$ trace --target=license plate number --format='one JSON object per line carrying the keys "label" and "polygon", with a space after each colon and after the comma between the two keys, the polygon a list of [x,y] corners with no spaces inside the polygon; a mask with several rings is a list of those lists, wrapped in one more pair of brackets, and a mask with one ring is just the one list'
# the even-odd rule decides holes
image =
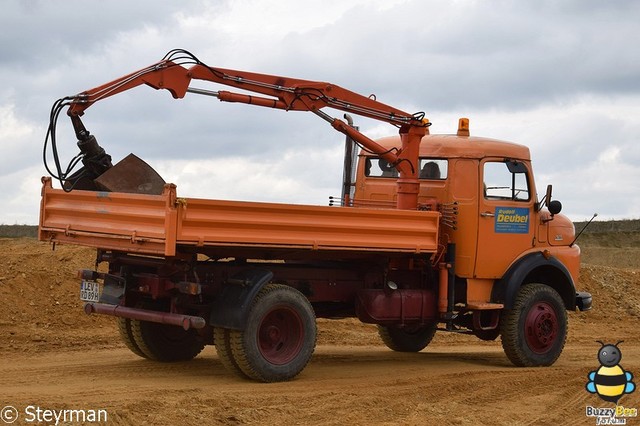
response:
{"label": "license plate number", "polygon": [[88,302],[98,302],[100,297],[100,286],[98,282],[92,281],[82,281],[80,288],[80,300]]}

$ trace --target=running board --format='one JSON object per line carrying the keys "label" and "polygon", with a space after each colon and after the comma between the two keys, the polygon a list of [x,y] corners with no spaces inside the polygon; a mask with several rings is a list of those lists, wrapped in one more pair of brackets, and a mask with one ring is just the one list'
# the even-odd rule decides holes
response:
{"label": "running board", "polygon": [[466,308],[468,310],[499,310],[504,308],[504,305],[499,303],[476,302],[469,302],[471,303],[467,303]]}

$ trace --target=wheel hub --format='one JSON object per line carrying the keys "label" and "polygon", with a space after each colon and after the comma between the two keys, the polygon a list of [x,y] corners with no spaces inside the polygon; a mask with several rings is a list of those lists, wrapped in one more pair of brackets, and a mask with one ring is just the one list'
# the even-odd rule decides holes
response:
{"label": "wheel hub", "polygon": [[258,345],[261,355],[269,362],[273,364],[280,365],[288,363],[298,354],[302,347],[304,336],[302,321],[297,312],[286,307],[282,307],[271,310],[264,318],[261,323],[258,335]]}
{"label": "wheel hub", "polygon": [[281,336],[280,329],[274,326],[269,326],[267,330],[266,335],[269,341],[273,343],[275,343],[279,341]]}
{"label": "wheel hub", "polygon": [[527,343],[530,349],[534,352],[540,354],[547,352],[552,346],[557,338],[559,329],[557,316],[553,308],[547,302],[538,302],[528,311],[525,321],[525,334]]}

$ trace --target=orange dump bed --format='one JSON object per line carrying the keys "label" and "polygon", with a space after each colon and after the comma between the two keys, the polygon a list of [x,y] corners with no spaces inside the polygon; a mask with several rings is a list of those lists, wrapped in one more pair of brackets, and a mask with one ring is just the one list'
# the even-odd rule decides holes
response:
{"label": "orange dump bed", "polygon": [[174,256],[181,246],[204,247],[256,247],[334,251],[388,252],[414,254],[436,252],[438,242],[439,212],[386,209],[352,208],[178,198],[175,185],[166,184],[162,195],[150,195],[76,190],[69,192],[52,188],[51,178],[43,178],[39,231],[40,240],[84,245],[99,248],[153,255]]}

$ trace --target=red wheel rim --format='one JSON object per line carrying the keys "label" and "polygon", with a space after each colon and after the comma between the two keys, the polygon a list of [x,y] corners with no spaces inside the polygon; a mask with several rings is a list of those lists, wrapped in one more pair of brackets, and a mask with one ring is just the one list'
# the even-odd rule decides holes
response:
{"label": "red wheel rim", "polygon": [[558,329],[559,329],[557,316],[555,311],[547,302],[538,302],[528,311],[525,321],[525,331],[526,341],[530,349],[535,353],[541,354],[547,352],[554,343],[558,335]]}
{"label": "red wheel rim", "polygon": [[303,344],[304,334],[302,319],[296,311],[288,307],[276,307],[265,315],[260,325],[258,336],[258,346],[261,354],[269,363],[277,365],[283,365],[293,360],[300,351]]}

